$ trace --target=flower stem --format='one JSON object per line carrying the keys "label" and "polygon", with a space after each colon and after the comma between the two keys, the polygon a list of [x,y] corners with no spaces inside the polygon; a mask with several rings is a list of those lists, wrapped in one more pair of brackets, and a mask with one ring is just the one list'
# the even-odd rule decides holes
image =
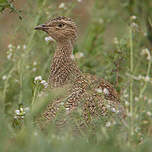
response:
{"label": "flower stem", "polygon": [[32,106],[34,104],[37,97],[37,96],[39,89],[39,84],[37,85],[36,86],[34,90],[34,91],[32,102]]}
{"label": "flower stem", "polygon": [[[129,93],[130,106],[131,120],[131,136],[133,133],[133,79],[130,80]],[[133,32],[131,27],[130,27],[129,31],[130,35],[129,33],[130,37],[130,41],[129,39],[130,47],[130,73],[133,74],[133,66],[134,68],[133,61]]]}

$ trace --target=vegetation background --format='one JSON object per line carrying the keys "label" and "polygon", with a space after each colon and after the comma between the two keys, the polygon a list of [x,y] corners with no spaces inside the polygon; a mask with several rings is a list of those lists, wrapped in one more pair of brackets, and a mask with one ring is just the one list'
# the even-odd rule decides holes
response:
{"label": "vegetation background", "polygon": [[[24,0],[13,0],[15,1],[0,0],[0,96],[0,152],[31,152],[35,151],[39,152],[46,151],[83,151],[126,152],[135,152],[152,151],[152,72],[151,66],[152,58],[152,0],[147,0],[143,1],[137,0],[66,0],[32,0],[28,1]],[[33,102],[37,102],[44,86],[33,80],[41,78],[47,81],[51,59],[55,48],[55,43],[48,40],[47,35],[42,32],[38,32],[34,31],[34,27],[39,24],[46,22],[48,19],[57,16],[67,16],[72,17],[79,27],[79,38],[74,50],[74,55],[82,71],[102,77],[112,83],[120,94],[122,104],[124,105],[127,112],[127,126],[121,123],[112,123],[109,121],[104,125],[101,119],[98,123],[98,128],[92,135],[91,127],[88,127],[87,134],[83,133],[78,136],[74,136],[66,129],[59,135],[54,127],[50,126],[45,133],[36,127],[33,120],[34,115],[38,113],[39,106],[33,107]],[[45,99],[49,101],[58,95],[58,91],[51,92]]]}

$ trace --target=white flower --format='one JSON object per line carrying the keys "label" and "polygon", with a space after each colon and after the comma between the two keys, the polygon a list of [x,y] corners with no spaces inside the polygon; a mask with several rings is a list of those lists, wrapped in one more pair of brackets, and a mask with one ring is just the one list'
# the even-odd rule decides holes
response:
{"label": "white flower", "polygon": [[18,116],[20,114],[20,110],[15,110],[15,112]]}
{"label": "white flower", "polygon": [[148,54],[149,50],[148,48],[143,48],[145,49],[142,49],[141,55],[143,55]]}
{"label": "white flower", "polygon": [[54,41],[54,40],[50,35],[49,37],[45,37],[45,41]]}
{"label": "white flower", "polygon": [[48,83],[44,80],[43,79],[40,83],[44,85],[45,89],[46,88],[48,87]]}
{"label": "white flower", "polygon": [[116,109],[115,108],[111,108],[111,111],[115,113],[116,111]]}
{"label": "white flower", "polygon": [[102,89],[99,88],[94,90],[98,93],[102,93]]}
{"label": "white flower", "polygon": [[147,114],[149,116],[151,116],[151,112],[148,111]]}
{"label": "white flower", "polygon": [[35,84],[38,80],[46,89],[48,87],[48,83],[44,80],[42,80],[42,76],[38,76],[34,78],[34,82]]}
{"label": "white flower", "polygon": [[17,83],[19,83],[19,80],[15,79],[14,81]]}
{"label": "white flower", "polygon": [[36,60],[35,62],[34,60],[33,65],[36,66],[37,64]]}
{"label": "white flower", "polygon": [[9,51],[12,52],[14,50],[11,48],[9,48]]}
{"label": "white flower", "polygon": [[133,20],[137,19],[137,17],[135,16],[131,16],[132,21]]}
{"label": "white flower", "polygon": [[6,77],[8,76],[4,75],[2,76],[2,80],[6,80],[8,78]]}
{"label": "white flower", "polygon": [[13,47],[12,43],[11,45],[10,43],[8,46],[9,49]]}
{"label": "white flower", "polygon": [[79,54],[80,57],[83,57],[84,55],[81,51]]}
{"label": "white flower", "polygon": [[48,87],[48,83],[46,82],[44,85],[45,89],[46,88]]}
{"label": "white flower", "polygon": [[80,58],[84,56],[85,55],[81,52],[80,52],[76,54],[75,53],[75,58],[79,59]]}
{"label": "white flower", "polygon": [[134,28],[138,28],[138,26],[134,21],[132,24],[131,22],[131,27]]}
{"label": "white flower", "polygon": [[59,6],[59,8],[65,8],[65,3],[62,2]]}
{"label": "white flower", "polygon": [[24,50],[28,47],[24,44],[23,47]]}
{"label": "white flower", "polygon": [[78,2],[82,2],[82,0],[77,0]]}
{"label": "white flower", "polygon": [[106,88],[103,89],[104,94],[108,95],[109,94],[109,90]]}
{"label": "white flower", "polygon": [[18,44],[17,49],[20,49],[22,47],[19,45]]}
{"label": "white flower", "polygon": [[107,122],[105,126],[108,127],[112,126],[111,125],[111,122]]}
{"label": "white flower", "polygon": [[114,44],[118,44],[119,42],[117,37],[115,37],[114,40]]}
{"label": "white flower", "polygon": [[34,81],[41,81],[42,80],[42,76],[36,76],[34,79]]}
{"label": "white flower", "polygon": [[44,80],[43,80],[39,83],[44,84],[47,82]]}
{"label": "white flower", "polygon": [[67,111],[69,111],[71,109],[67,107],[66,110]]}
{"label": "white flower", "polygon": [[38,69],[34,67],[32,70],[34,72]]}
{"label": "white flower", "polygon": [[125,105],[128,106],[129,106],[129,102],[127,101],[125,101]]}
{"label": "white flower", "polygon": [[121,111],[117,110],[116,113],[119,114],[120,112]]}
{"label": "white flower", "polygon": [[36,132],[34,132],[34,136],[37,136],[39,134]]}
{"label": "white flower", "polygon": [[142,50],[141,55],[147,55],[147,60],[151,60],[151,56],[150,52],[148,48],[146,48]]}
{"label": "white flower", "polygon": [[12,55],[12,53],[11,53],[9,54],[8,54],[7,58],[10,59],[11,59]]}
{"label": "white flower", "polygon": [[150,81],[150,77],[148,76],[147,76],[143,79],[147,82]]}
{"label": "white flower", "polygon": [[17,119],[17,116],[14,116],[14,119]]}

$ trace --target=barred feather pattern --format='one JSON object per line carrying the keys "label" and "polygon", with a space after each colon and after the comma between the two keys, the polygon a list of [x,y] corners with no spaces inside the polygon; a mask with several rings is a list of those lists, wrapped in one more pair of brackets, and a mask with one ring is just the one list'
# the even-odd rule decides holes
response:
{"label": "barred feather pattern", "polygon": [[[111,84],[103,79],[99,78],[95,76],[83,74],[79,69],[75,61],[71,58],[73,49],[73,43],[71,38],[64,40],[59,39],[57,42],[57,48],[53,57],[50,69],[49,83],[52,88],[60,87],[64,87],[64,85],[68,84],[72,84],[72,88],[71,86],[68,91],[69,95],[64,99],[60,99],[49,104],[46,109],[42,115],[43,118],[48,122],[53,119],[57,116],[58,111],[60,111],[60,107],[64,107],[66,116],[70,115],[73,111],[77,110],[80,108],[82,112],[81,111],[81,115],[84,121],[88,124],[93,117],[102,117],[106,116],[109,111],[113,113],[117,113],[120,117],[125,117],[125,114],[123,106],[120,103],[119,97],[117,93]],[[68,25],[69,25],[71,21],[71,25],[72,26],[67,26],[72,29],[66,30],[69,32],[71,30],[74,35],[70,37],[76,37],[77,33],[77,30],[75,24],[68,18],[63,17],[59,17],[50,21],[50,22],[63,21],[64,21],[64,23],[68,22]],[[61,121],[61,122],[65,122],[64,116],[63,118],[62,116]],[[75,34],[74,32],[75,29]],[[65,32],[64,30],[63,33]]]}
{"label": "barred feather pattern", "polygon": [[[110,83],[102,79],[96,78],[95,76],[87,75],[82,74],[79,70],[75,64],[72,64],[74,65],[64,69],[64,74],[66,73],[66,77],[61,77],[65,79],[57,80],[59,79],[53,79],[57,81],[58,82],[53,85],[53,87],[59,87],[65,84],[65,82],[72,83],[72,87],[70,88],[69,89],[69,96],[68,96],[64,99],[58,100],[49,105],[48,106],[43,115],[44,118],[49,122],[54,118],[55,118],[57,113],[60,108],[60,105],[63,105],[65,109],[66,115],[66,116],[69,115],[78,108],[82,108],[82,113],[81,115],[86,124],[90,124],[88,123],[95,117],[104,117],[106,116],[108,112],[115,113],[117,113],[121,118],[125,117],[124,109],[120,103],[120,101],[117,93]],[[57,122],[57,126],[61,126],[66,122],[65,120],[61,118],[61,120]],[[107,89],[108,92],[99,93],[95,90],[99,89],[102,90]],[[52,81],[52,76],[51,78],[50,76],[50,84]],[[53,73],[54,75],[55,67],[54,69]],[[65,69],[68,69],[67,72]],[[62,69],[61,65],[60,68]],[[82,125],[82,123],[79,124]]]}

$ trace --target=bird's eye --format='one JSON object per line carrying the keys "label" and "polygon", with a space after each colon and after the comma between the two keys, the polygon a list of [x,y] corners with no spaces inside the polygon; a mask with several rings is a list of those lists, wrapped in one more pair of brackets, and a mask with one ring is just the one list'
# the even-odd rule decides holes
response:
{"label": "bird's eye", "polygon": [[66,24],[60,23],[59,23],[58,26],[60,28],[61,28]]}

